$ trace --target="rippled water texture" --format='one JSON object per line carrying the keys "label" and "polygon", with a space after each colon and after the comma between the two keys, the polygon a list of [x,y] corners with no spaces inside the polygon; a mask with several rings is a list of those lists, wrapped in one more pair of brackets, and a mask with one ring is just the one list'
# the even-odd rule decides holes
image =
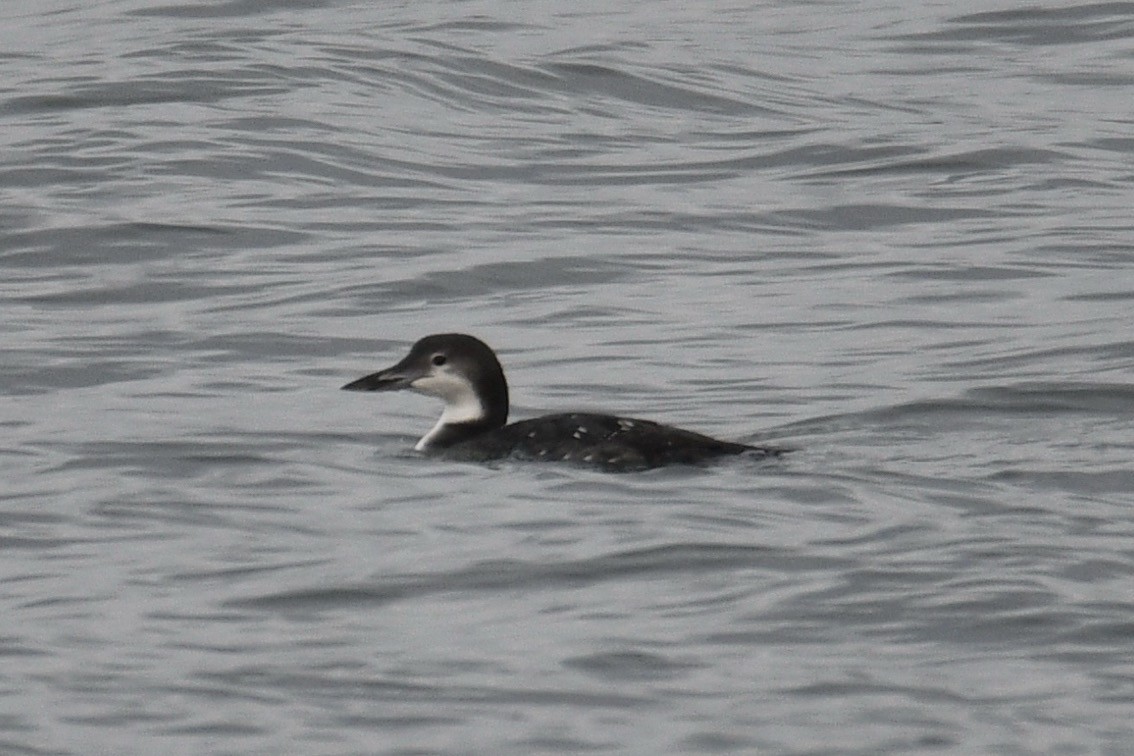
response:
{"label": "rippled water texture", "polygon": [[[0,655],[0,751],[6,754],[177,753],[461,754],[610,753],[1129,753],[1134,705],[1134,4],[798,3],[192,2],[11,2],[0,4],[0,426]],[[342,383],[395,361],[422,334],[470,331],[497,347],[509,372],[517,419],[545,410],[600,409],[662,420],[725,438],[796,447],[788,460],[618,476],[552,465],[442,463],[410,451],[439,409],[424,398],[339,392]]]}

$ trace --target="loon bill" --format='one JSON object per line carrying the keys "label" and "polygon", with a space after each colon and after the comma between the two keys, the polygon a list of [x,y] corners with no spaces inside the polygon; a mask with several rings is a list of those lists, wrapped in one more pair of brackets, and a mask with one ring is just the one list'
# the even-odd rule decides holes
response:
{"label": "loon bill", "polygon": [[558,413],[507,424],[510,398],[503,370],[494,351],[478,338],[463,334],[439,334],[424,337],[414,344],[407,356],[395,365],[346,384],[342,389],[356,391],[389,391],[407,389],[442,399],[446,405],[436,425],[416,444],[415,449],[456,459],[486,461],[508,458],[567,462],[592,466],[609,471],[638,471],[674,464],[702,464],[719,457],[745,454],[761,458],[780,456],[785,450],[719,440],[694,432],[645,420],[594,413]]}

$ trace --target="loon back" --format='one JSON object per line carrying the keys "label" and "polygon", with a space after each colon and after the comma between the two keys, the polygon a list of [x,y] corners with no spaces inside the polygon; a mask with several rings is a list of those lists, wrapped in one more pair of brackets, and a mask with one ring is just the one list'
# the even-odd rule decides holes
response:
{"label": "loon back", "polygon": [[488,461],[506,458],[541,461],[559,461],[591,466],[610,471],[640,471],[674,464],[699,465],[720,457],[749,453],[756,457],[779,456],[780,451],[720,440],[694,432],[641,419],[591,413],[559,413],[513,423],[491,433],[454,444],[446,450],[446,456],[473,461]]}

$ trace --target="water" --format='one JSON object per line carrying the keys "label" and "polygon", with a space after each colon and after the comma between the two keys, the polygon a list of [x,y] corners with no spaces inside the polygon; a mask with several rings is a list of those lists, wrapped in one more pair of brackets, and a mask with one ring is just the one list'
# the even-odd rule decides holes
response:
{"label": "water", "polygon": [[[6,2],[0,10],[0,278],[2,357],[0,751],[15,754],[162,753],[456,754],[461,753],[1127,753],[1134,733],[1134,435],[1134,236],[1134,27],[1130,3],[1046,5],[831,3],[683,4],[152,2]],[[604,409],[681,424],[722,437],[797,446],[788,461],[619,476],[547,465],[450,465],[408,451],[439,409],[421,397],[338,392],[343,382],[393,362],[421,334],[471,331],[499,348],[512,382],[516,418],[554,409]]]}

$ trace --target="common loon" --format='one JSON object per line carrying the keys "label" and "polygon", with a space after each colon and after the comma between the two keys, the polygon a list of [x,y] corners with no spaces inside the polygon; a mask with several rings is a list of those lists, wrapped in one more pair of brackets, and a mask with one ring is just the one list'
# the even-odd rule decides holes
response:
{"label": "common loon", "polygon": [[393,366],[348,383],[342,389],[356,391],[386,391],[407,389],[443,399],[446,404],[438,422],[416,445],[414,449],[461,460],[487,461],[505,458],[571,462],[615,472],[645,470],[672,464],[702,464],[714,458],[745,453],[760,458],[778,456],[786,450],[723,441],[682,429],[640,419],[592,413],[559,413],[507,424],[510,398],[503,370],[492,348],[471,335],[450,333],[426,336],[415,343],[406,357]]}

